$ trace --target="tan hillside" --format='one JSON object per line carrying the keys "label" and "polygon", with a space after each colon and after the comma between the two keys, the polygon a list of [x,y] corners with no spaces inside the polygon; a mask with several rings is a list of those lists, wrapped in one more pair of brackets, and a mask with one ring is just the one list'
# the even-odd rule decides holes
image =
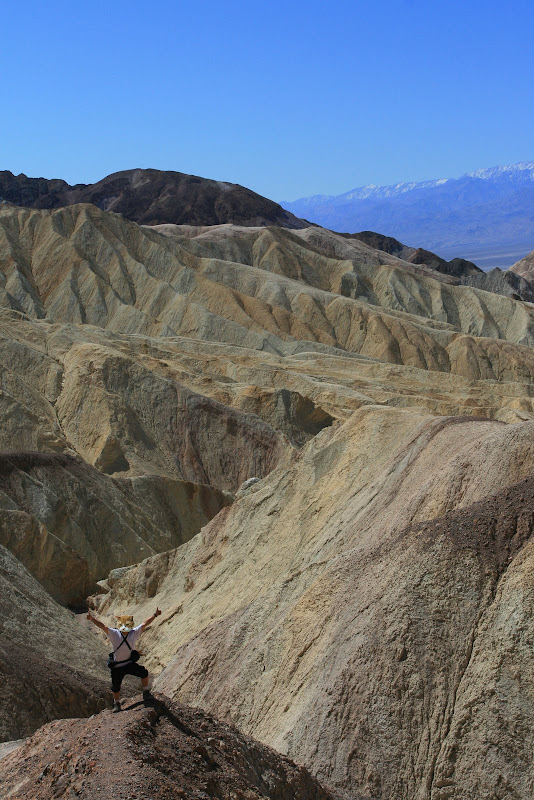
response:
{"label": "tan hillside", "polygon": [[[36,318],[48,317],[51,321],[92,324],[111,331],[169,337],[177,335],[264,350],[285,355],[307,351],[332,353],[339,350],[391,362],[479,378],[513,379],[533,372],[530,350],[508,351],[507,343],[530,346],[533,341],[533,311],[527,304],[497,295],[412,274],[414,269],[376,264],[377,252],[358,243],[369,255],[353,261],[327,257],[295,233],[278,228],[250,229],[248,234],[218,241],[168,237],[88,205],[68,207],[54,212],[0,209],[0,267],[5,283],[0,293],[0,303]],[[379,259],[394,258],[382,252]]]}
{"label": "tan hillside", "polygon": [[[430,417],[412,411],[367,407],[353,414],[341,428],[322,431],[288,467],[279,467],[220,514],[195,538],[174,553],[155,557],[125,572],[109,593],[94,600],[104,616],[128,603],[141,616],[157,602],[165,613],[149,634],[150,666],[163,671],[157,682],[159,690],[223,715],[244,730],[308,766],[322,779],[347,790],[382,798],[477,798],[490,795],[499,784],[525,798],[534,778],[528,756],[531,746],[531,653],[533,597],[529,588],[534,567],[530,540],[534,507],[532,422],[511,426],[484,420]],[[148,601],[144,588],[147,574],[157,583],[157,594]]]}
{"label": "tan hillside", "polygon": [[[479,318],[497,336],[505,336],[493,320],[509,320],[500,327],[517,334],[508,317],[530,321],[530,306],[447,283],[449,277],[410,264],[359,242],[313,227],[296,233],[274,228],[160,226],[161,234],[90,206],[75,206],[53,212],[0,208],[5,309],[0,312],[0,363],[2,367],[0,447],[8,453],[0,484],[0,538],[60,602],[79,602],[111,570],[184,543],[214,516],[248,477],[264,477],[282,459],[334,421],[342,421],[362,405],[421,406],[435,414],[472,414],[511,422],[532,416],[531,383],[534,365],[531,348],[499,338],[478,338],[457,332]],[[457,324],[392,310],[400,301],[419,313],[431,311],[433,292]],[[342,296],[346,280],[359,282],[371,303]],[[178,337],[161,319],[169,315],[181,319]],[[62,457],[48,462],[30,454],[44,451]],[[276,305],[257,300],[267,292]],[[139,327],[165,335],[140,335]],[[40,540],[38,557],[31,542]],[[427,309],[413,307],[423,298]]]}
{"label": "tan hillside", "polygon": [[522,259],[510,267],[510,271],[516,273],[516,274],[529,280],[532,280],[534,276],[534,252],[527,255]]}

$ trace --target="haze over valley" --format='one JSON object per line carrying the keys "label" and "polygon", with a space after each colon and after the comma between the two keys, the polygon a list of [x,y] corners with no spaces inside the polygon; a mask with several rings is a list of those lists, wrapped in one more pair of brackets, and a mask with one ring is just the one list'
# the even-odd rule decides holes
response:
{"label": "haze over valley", "polygon": [[407,182],[386,186],[369,185],[351,190],[339,195],[317,195],[292,201],[282,201],[283,207],[320,225],[342,232],[353,232],[359,230],[376,230],[410,244],[436,251],[442,257],[448,259],[460,256],[473,261],[482,269],[507,268],[534,249],[534,221],[532,214],[534,199],[534,161],[507,166],[473,170],[458,178],[446,178],[417,182]]}

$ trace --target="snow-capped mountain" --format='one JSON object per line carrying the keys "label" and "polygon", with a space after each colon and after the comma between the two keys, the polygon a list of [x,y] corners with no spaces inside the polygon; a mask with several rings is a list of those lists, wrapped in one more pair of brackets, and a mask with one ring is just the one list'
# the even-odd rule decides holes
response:
{"label": "snow-capped mountain", "polygon": [[457,178],[444,178],[419,182],[406,182],[385,186],[369,185],[355,188],[339,195],[317,195],[290,202],[281,201],[282,206],[297,215],[337,231],[350,232],[373,230],[398,239],[408,244],[450,254],[456,249],[466,251],[481,248],[498,248],[506,245],[534,247],[534,161],[517,164],[476,170]]}
{"label": "snow-capped mountain", "polygon": [[358,199],[358,200],[371,199],[378,199],[394,197],[401,195],[416,189],[424,189],[433,188],[445,184],[449,179],[444,178],[442,179],[432,180],[421,182],[404,182],[387,186],[379,186],[372,184],[362,187],[353,189],[337,197],[347,200]]}
{"label": "snow-capped mountain", "polygon": [[478,178],[484,180],[491,180],[503,177],[512,180],[521,180],[527,182],[534,181],[534,161],[529,162],[521,162],[514,165],[480,169],[467,173],[466,177]]}

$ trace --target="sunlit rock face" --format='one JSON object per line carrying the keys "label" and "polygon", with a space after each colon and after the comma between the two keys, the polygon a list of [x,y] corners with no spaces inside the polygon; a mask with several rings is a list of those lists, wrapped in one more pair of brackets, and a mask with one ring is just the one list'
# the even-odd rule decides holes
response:
{"label": "sunlit rock face", "polygon": [[[219,514],[198,536],[173,553],[156,556],[124,572],[108,594],[92,601],[104,617],[129,602],[141,616],[156,602],[165,610],[158,628],[149,634],[151,666],[160,672],[158,689],[224,715],[238,726],[312,768],[319,777],[341,788],[373,797],[480,797],[480,785],[488,795],[501,780],[524,794],[533,780],[527,756],[530,746],[530,642],[533,636],[531,591],[534,447],[532,422],[512,426],[468,417],[437,418],[412,411],[368,407],[354,413],[341,427],[324,431],[289,463],[247,489],[232,506]],[[157,575],[156,597],[147,599],[144,586]],[[497,759],[490,758],[496,739],[502,749]],[[520,743],[514,736],[518,726],[523,731]]]}

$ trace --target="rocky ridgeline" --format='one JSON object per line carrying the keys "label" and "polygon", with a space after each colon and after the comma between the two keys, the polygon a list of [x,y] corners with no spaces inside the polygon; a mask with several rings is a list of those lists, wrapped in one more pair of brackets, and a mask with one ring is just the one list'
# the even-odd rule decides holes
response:
{"label": "rocky ridgeline", "polygon": [[510,272],[517,274],[520,277],[528,280],[532,282],[534,279],[534,252],[532,252],[517,262],[510,268]]}
{"label": "rocky ridgeline", "polygon": [[206,800],[210,798],[225,800],[339,800],[340,796],[325,789],[303,768],[229,726],[198,710],[173,703],[159,694],[148,709],[136,698],[125,704],[125,710],[119,716],[107,711],[86,720],[65,720],[47,725],[25,743],[0,760],[0,776],[3,798],[15,800],[47,800],[76,797],[82,800],[93,800],[110,792],[116,800]]}
{"label": "rocky ridgeline", "polygon": [[239,185],[176,172],[150,169],[135,169],[114,173],[93,184],[79,184],[72,186],[59,179],[30,178],[23,174],[15,175],[8,171],[0,171],[0,198],[8,203],[26,207],[52,209],[79,203],[91,203],[103,210],[112,211],[141,224],[177,223],[182,224],[214,224],[277,225],[296,229],[306,224],[279,205]]}
{"label": "rocky ridgeline", "polygon": [[343,234],[347,238],[356,238],[373,247],[383,250],[411,263],[421,265],[447,276],[454,285],[468,285],[487,291],[516,299],[530,302],[534,302],[534,289],[533,276],[527,267],[529,256],[507,270],[503,270],[497,267],[487,272],[483,271],[474,264],[462,258],[457,258],[447,261],[433,253],[421,248],[407,247],[393,238],[366,231],[355,234]]}

